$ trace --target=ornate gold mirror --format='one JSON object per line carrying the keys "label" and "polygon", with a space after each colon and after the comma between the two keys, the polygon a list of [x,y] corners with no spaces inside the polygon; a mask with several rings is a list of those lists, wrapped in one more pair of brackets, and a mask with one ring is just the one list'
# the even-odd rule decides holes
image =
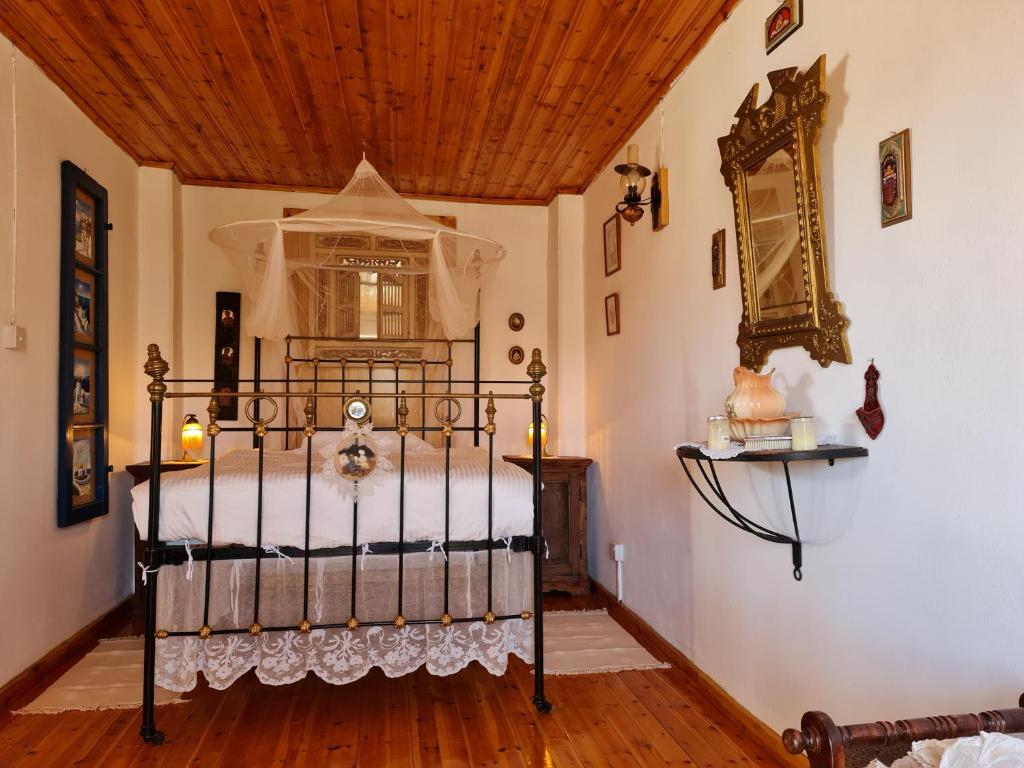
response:
{"label": "ornate gold mirror", "polygon": [[721,172],[733,195],[743,306],[738,338],[741,364],[756,371],[763,367],[773,349],[801,345],[824,367],[835,361],[850,363],[851,359],[845,331],[849,323],[842,306],[830,289],[821,198],[817,141],[825,119],[828,96],[824,91],[825,58],[823,54],[803,75],[793,67],[768,73],[773,91],[765,104],[758,106],[758,84],[754,85],[736,114],[737,121],[728,135],[718,139],[722,160]]}

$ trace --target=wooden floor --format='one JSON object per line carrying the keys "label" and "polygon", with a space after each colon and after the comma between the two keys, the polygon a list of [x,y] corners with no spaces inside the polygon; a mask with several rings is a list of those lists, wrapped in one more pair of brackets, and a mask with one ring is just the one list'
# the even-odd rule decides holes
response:
{"label": "wooden floor", "polygon": [[[529,667],[514,657],[506,676],[493,677],[477,664],[451,677],[432,677],[424,671],[390,680],[376,669],[364,679],[346,686],[332,686],[311,675],[293,686],[261,686],[251,673],[223,692],[201,686],[189,694],[189,703],[159,707],[156,721],[169,740],[160,747],[145,746],[138,737],[139,711],[74,712],[60,715],[0,716],[0,766],[102,766],[106,768],[125,766],[295,766],[641,766],[658,765],[721,766],[780,766],[756,746],[675,669],[547,678],[547,694],[554,707],[552,714],[538,716],[532,705],[533,679]],[[550,610],[599,607],[597,597],[548,600]]]}

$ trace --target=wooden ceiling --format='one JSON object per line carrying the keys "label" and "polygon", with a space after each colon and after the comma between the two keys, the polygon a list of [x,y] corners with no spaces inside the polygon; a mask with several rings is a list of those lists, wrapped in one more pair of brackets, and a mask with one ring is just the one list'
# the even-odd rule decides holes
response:
{"label": "wooden ceiling", "polygon": [[[583,190],[632,133],[738,0],[0,0],[0,30],[34,60],[98,125],[140,164],[172,167],[184,183],[334,191],[344,185],[364,151],[383,176],[405,195],[510,202],[548,202],[557,192]],[[643,147],[641,158],[653,163],[653,147]]]}

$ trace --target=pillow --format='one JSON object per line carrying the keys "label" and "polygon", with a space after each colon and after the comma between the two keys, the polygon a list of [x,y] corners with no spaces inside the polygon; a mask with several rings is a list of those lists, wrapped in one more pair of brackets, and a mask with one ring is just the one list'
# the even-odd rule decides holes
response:
{"label": "pillow", "polygon": [[[400,438],[396,431],[375,431],[370,434],[370,439],[382,453],[397,455],[400,451]],[[423,440],[410,433],[406,437],[406,451],[407,455],[431,453],[436,450]],[[315,452],[326,446],[338,441],[342,433],[337,431],[318,431],[313,437],[313,447]]]}

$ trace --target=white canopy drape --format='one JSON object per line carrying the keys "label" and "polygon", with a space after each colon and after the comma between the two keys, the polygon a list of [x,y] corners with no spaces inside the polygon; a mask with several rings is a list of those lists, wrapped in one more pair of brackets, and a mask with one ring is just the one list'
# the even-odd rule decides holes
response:
{"label": "white canopy drape", "polygon": [[240,267],[251,308],[247,322],[249,330],[258,337],[277,341],[297,332],[296,312],[289,279],[293,274],[312,281],[318,270],[359,270],[360,266],[348,266],[340,251],[345,246],[342,241],[327,255],[316,255],[313,250],[287,254],[284,235],[290,232],[320,235],[368,235],[386,239],[401,251],[404,243],[429,241],[429,259],[406,259],[397,269],[404,273],[429,273],[429,315],[440,324],[447,338],[462,338],[471,333],[479,318],[478,294],[505,253],[504,247],[490,239],[459,231],[426,217],[395,192],[364,157],[345,189],[322,205],[288,218],[236,222],[211,230],[210,239],[228,251]]}

